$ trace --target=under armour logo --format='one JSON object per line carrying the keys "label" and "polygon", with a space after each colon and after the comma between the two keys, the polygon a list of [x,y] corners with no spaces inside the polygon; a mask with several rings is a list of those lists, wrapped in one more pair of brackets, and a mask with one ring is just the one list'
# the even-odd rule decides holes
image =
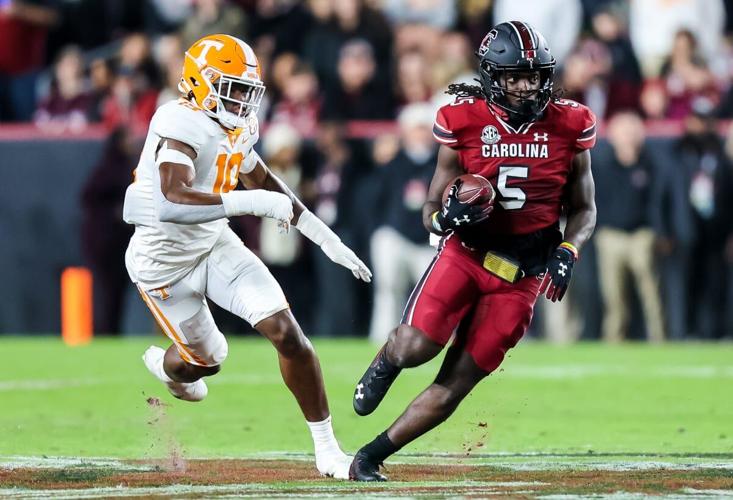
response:
{"label": "under armour logo", "polygon": [[545,141],[545,142],[549,141],[549,134],[546,132],[541,134],[535,131],[534,136],[534,141]]}
{"label": "under armour logo", "polygon": [[460,219],[457,217],[453,218],[453,221],[456,226],[458,226],[464,223],[469,223],[470,221],[470,219],[468,215],[463,215],[461,219]]}
{"label": "under armour logo", "polygon": [[364,394],[362,391],[363,387],[364,387],[362,383],[359,383],[356,387],[357,390],[355,395],[355,399],[362,399],[364,398]]}
{"label": "under armour logo", "polygon": [[558,274],[564,277],[568,268],[567,264],[561,263],[560,262]]}

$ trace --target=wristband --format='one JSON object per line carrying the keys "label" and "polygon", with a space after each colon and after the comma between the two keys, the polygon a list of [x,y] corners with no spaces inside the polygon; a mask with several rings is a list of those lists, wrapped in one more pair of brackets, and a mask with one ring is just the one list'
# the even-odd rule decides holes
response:
{"label": "wristband", "polygon": [[435,211],[431,216],[431,222],[432,226],[438,233],[443,234],[444,232],[437,219],[438,215],[439,215],[439,211]]}
{"label": "wristband", "polygon": [[559,246],[558,248],[563,248],[571,252],[571,253],[576,261],[579,259],[579,253],[576,247],[572,244],[566,241],[563,241]]}

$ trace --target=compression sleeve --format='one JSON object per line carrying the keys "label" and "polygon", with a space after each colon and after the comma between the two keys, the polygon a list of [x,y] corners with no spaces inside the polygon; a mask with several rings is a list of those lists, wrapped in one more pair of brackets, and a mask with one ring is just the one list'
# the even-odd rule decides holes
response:
{"label": "compression sleeve", "polygon": [[340,239],[327,225],[311,212],[308,210],[303,210],[295,227],[305,236],[317,245],[322,246],[326,241],[333,240],[341,241]]}

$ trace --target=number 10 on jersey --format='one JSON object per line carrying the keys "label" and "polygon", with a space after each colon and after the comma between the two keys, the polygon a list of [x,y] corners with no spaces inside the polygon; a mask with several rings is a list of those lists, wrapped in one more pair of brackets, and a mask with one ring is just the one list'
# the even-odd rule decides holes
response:
{"label": "number 10 on jersey", "polygon": [[230,191],[235,188],[238,182],[238,176],[243,155],[240,151],[231,155],[223,154],[218,155],[216,159],[217,174],[213,189],[213,193],[225,193]]}

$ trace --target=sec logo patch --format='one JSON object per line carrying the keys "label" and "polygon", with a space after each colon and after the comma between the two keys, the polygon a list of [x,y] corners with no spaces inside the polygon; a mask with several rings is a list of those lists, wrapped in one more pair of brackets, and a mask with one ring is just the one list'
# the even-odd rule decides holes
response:
{"label": "sec logo patch", "polygon": [[482,142],[488,145],[496,144],[501,140],[501,136],[498,131],[496,127],[492,125],[488,125],[483,128],[481,135]]}

